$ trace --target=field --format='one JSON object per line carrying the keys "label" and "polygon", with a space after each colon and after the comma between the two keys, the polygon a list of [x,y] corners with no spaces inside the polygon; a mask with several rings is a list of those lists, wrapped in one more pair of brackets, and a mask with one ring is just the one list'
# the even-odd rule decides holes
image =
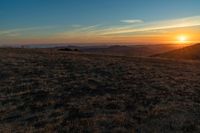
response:
{"label": "field", "polygon": [[165,59],[161,59],[142,57],[133,57],[111,56],[73,52],[59,51],[56,49],[0,49],[0,132],[84,132],[88,133],[99,132],[112,132],[117,133],[121,132],[152,133],[167,133],[175,132],[177,133],[200,132],[200,62],[196,61],[180,61]]}

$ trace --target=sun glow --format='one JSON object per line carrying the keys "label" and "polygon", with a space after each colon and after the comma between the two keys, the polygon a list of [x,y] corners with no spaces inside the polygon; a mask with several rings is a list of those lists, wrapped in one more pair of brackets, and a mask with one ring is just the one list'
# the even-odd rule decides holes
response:
{"label": "sun glow", "polygon": [[181,44],[189,42],[188,41],[188,36],[184,35],[181,35],[177,37],[177,39],[178,43],[182,43]]}

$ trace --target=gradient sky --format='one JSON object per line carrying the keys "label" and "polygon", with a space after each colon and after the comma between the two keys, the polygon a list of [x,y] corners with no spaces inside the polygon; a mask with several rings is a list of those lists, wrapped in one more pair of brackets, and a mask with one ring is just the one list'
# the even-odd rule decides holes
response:
{"label": "gradient sky", "polygon": [[13,44],[22,44],[45,43],[96,43],[100,42],[111,43],[165,43],[176,41],[177,36],[184,35],[188,37],[188,41],[194,42],[198,42],[200,37],[200,0],[0,0],[0,45]]}

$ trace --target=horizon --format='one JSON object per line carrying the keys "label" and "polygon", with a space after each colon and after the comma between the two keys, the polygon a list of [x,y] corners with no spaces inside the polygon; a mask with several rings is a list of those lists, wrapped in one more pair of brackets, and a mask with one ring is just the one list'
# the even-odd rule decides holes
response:
{"label": "horizon", "polygon": [[149,1],[143,0],[126,0],[126,2],[122,1],[108,0],[110,1],[102,0],[88,0],[84,1],[78,0],[62,0],[56,1],[50,0],[46,1],[32,0],[27,1],[23,0],[19,1],[15,0],[2,0],[0,3],[0,25],[0,46],[7,46],[12,45],[16,46],[25,45],[36,45],[43,44],[41,45],[56,44],[83,44],[81,45],[90,44],[134,44],[138,45],[155,44],[194,44],[200,42],[200,14],[199,16],[200,8],[199,9],[200,1],[194,0],[170,0],[166,1],[154,0]]}
{"label": "horizon", "polygon": [[160,44],[156,43],[149,44],[141,44],[123,43],[51,43],[41,44],[37,43],[39,44],[8,44],[0,45],[0,48],[22,48],[33,49],[42,48],[40,49],[47,48],[77,48],[79,49],[86,48],[90,49],[95,48],[107,48],[115,46],[120,47],[125,47],[129,48],[134,47],[145,47],[152,46],[150,47],[163,46],[168,46],[177,48],[177,49],[191,46],[196,45],[200,45],[200,43],[190,43],[180,44],[182,45],[175,43],[164,43]]}

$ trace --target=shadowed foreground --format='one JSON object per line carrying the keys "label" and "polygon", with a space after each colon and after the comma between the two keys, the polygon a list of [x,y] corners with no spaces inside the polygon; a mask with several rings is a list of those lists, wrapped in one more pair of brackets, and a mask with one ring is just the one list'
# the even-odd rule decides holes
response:
{"label": "shadowed foreground", "polygon": [[149,58],[136,58],[120,57],[74,53],[69,53],[61,51],[44,49],[45,50],[35,49],[30,50],[16,49],[0,49],[0,132],[81,132],[136,132],[140,133],[147,132],[200,132],[200,62],[195,62],[164,60]]}

